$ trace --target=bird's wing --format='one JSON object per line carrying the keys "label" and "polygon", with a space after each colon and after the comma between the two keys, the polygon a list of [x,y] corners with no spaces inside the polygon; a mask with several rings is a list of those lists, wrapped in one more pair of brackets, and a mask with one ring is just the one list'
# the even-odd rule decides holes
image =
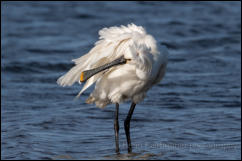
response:
{"label": "bird's wing", "polygon": [[[105,72],[101,72],[96,74],[95,75],[88,79],[82,89],[76,97],[78,98],[84,91],[94,83],[101,77],[103,76],[101,75]],[[93,65],[93,68],[95,68],[104,64],[108,63],[108,59],[104,57],[105,58],[100,59],[97,63]]]}
{"label": "bird's wing", "polygon": [[75,62],[75,66],[70,69],[66,74],[60,77],[57,81],[58,84],[62,86],[70,86],[74,84],[74,83],[79,81],[80,77],[82,71],[90,69],[96,64],[100,64],[99,61],[103,58],[101,53],[102,53],[105,47],[105,46],[102,47],[101,44],[97,45],[89,51],[90,52],[77,59],[71,60]]}
{"label": "bird's wing", "polygon": [[[133,24],[131,24],[126,27],[127,26],[116,27],[104,28],[98,32],[100,36],[99,38],[100,40],[96,42],[94,47],[88,53],[81,57],[73,60],[75,62],[75,66],[69,70],[66,74],[60,77],[57,81],[58,84],[62,86],[70,86],[76,82],[78,82],[80,78],[81,72],[103,65],[114,60],[123,55],[126,49],[130,44],[132,39],[136,32],[137,33],[142,34],[146,34],[145,30],[141,27],[137,26]],[[80,92],[79,95],[85,90],[98,80],[101,76],[102,78],[102,73],[98,73],[87,81]]]}
{"label": "bird's wing", "polygon": [[161,46],[160,49],[160,53],[156,55],[157,56],[153,59],[155,59],[154,63],[155,62],[152,69],[152,74],[151,76],[153,80],[152,84],[156,84],[160,82],[164,76],[165,74],[166,68],[168,61],[168,53],[169,55],[167,48],[165,46]]}

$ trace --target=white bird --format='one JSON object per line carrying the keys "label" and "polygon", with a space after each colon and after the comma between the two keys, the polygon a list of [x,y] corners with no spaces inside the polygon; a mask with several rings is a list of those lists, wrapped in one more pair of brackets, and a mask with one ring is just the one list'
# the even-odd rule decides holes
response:
{"label": "white bird", "polygon": [[114,125],[116,148],[116,152],[119,153],[119,125],[118,120],[119,104],[126,101],[132,101],[130,109],[126,119],[125,118],[124,125],[128,147],[128,152],[132,151],[129,128],[130,128],[130,122],[132,114],[137,103],[138,103],[144,99],[147,91],[154,85],[160,82],[165,73],[168,59],[168,52],[166,46],[161,46],[159,50],[155,39],[151,35],[147,34],[144,28],[140,26],[136,26],[135,24],[130,24],[126,26],[104,28],[99,31],[99,41],[96,42],[94,47],[86,54],[78,59],[74,59],[75,66],[57,80],[57,83],[62,86],[70,86],[76,82],[86,82],[82,89],[78,95],[79,96],[90,86],[95,83],[95,88],[86,101],[87,104],[95,103],[98,107],[103,108],[109,104],[116,104],[116,108]]}

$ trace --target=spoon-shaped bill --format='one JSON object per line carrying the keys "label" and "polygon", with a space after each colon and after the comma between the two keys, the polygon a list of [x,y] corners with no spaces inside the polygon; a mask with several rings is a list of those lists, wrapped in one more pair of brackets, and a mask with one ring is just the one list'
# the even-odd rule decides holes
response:
{"label": "spoon-shaped bill", "polygon": [[108,63],[96,68],[88,70],[82,72],[80,78],[80,82],[84,82],[88,80],[89,78],[98,73],[105,70],[110,68],[114,66],[125,64],[127,61],[128,60],[123,57],[125,56],[122,56],[120,57],[109,63]]}

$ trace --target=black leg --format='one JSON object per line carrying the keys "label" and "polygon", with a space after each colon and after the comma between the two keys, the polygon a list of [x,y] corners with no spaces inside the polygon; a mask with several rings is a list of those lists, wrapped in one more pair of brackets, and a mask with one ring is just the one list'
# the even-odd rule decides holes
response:
{"label": "black leg", "polygon": [[124,122],[124,126],[127,140],[128,146],[128,151],[129,153],[132,152],[132,149],[130,135],[130,121],[134,110],[136,105],[135,103],[132,103],[128,114]]}
{"label": "black leg", "polygon": [[114,123],[115,137],[116,148],[116,152],[119,153],[119,123],[118,119],[119,109],[119,105],[117,102],[116,104],[115,118]]}

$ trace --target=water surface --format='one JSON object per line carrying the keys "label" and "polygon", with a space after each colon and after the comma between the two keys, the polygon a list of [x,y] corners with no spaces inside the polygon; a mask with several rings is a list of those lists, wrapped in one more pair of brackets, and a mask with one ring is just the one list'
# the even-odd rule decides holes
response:
{"label": "water surface", "polygon": [[[81,2],[2,2],[1,9],[1,52],[1,113],[1,141],[2,151],[1,159],[241,159],[241,2]],[[148,92],[145,100],[136,107],[131,124],[131,135],[133,147],[133,154],[127,154],[126,138],[123,128],[123,122],[130,106],[130,102],[125,103],[120,106],[120,141],[121,155],[115,155],[113,124],[114,105],[110,105],[103,110],[97,108],[93,105],[88,105],[84,103],[92,89],[87,90],[78,101],[72,101],[81,88],[77,83],[71,87],[62,88],[56,84],[56,80],[73,66],[71,59],[77,58],[89,51],[98,38],[98,32],[101,28],[116,25],[126,25],[131,22],[145,27],[148,33],[154,35],[158,42],[167,46],[170,52],[167,73],[162,82],[154,87]]]}

